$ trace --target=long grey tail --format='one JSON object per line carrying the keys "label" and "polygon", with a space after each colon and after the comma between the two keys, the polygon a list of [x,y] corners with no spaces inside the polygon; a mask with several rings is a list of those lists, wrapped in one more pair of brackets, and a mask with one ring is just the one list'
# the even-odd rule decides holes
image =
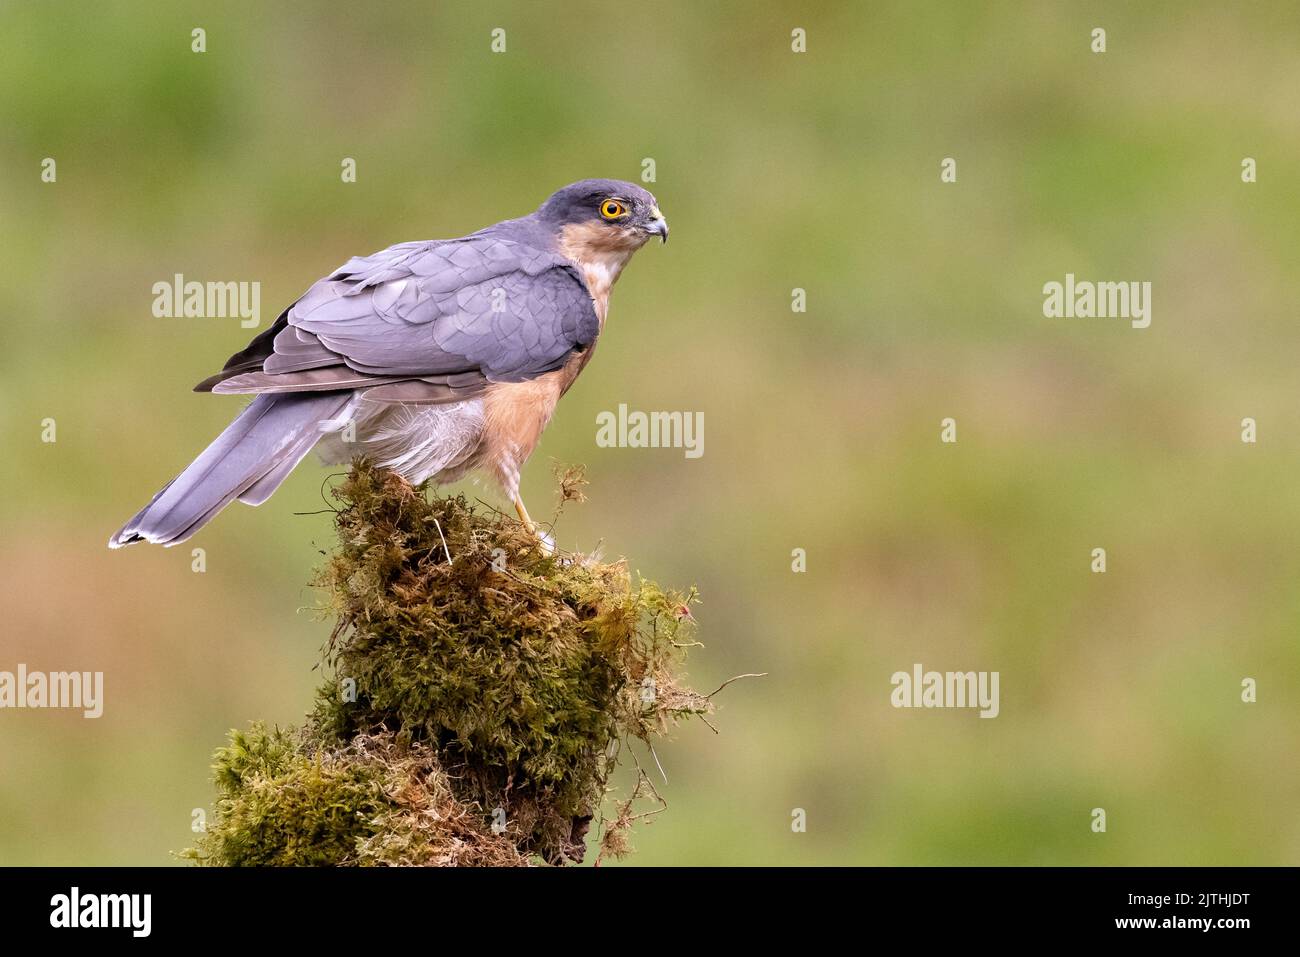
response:
{"label": "long grey tail", "polygon": [[235,498],[256,506],[267,499],[322,436],[321,423],[339,418],[352,398],[352,392],[261,394],[179,475],[170,482],[108,541],[111,549],[142,541],[171,545],[186,541]]}

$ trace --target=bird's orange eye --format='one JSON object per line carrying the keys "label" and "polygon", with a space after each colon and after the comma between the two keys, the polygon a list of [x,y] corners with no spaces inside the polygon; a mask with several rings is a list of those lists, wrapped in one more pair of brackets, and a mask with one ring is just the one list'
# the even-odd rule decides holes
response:
{"label": "bird's orange eye", "polygon": [[602,204],[600,210],[602,216],[606,219],[612,220],[620,218],[628,214],[624,204],[612,199],[607,199]]}

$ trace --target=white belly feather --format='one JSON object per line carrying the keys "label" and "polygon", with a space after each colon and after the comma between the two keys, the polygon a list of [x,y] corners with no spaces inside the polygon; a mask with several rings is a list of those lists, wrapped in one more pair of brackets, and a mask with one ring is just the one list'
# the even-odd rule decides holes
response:
{"label": "white belly feather", "polygon": [[356,397],[340,418],[321,425],[325,435],[316,448],[324,464],[345,464],[358,455],[364,454],[377,464],[396,471],[414,485],[434,476],[445,482],[454,481],[475,466],[475,455],[479,451],[484,421],[484,403],[478,398],[448,404],[406,405],[380,402]]}

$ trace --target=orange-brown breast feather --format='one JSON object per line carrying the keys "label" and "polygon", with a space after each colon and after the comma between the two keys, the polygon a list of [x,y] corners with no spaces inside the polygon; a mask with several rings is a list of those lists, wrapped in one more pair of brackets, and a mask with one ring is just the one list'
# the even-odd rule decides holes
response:
{"label": "orange-brown breast feather", "polygon": [[[567,392],[592,356],[596,345],[595,340],[582,350],[574,352],[561,368],[524,382],[491,384],[485,394],[484,457],[497,471],[508,488],[517,480],[518,470],[534,450],[562,395]],[[630,257],[646,240],[646,234],[631,228],[613,228],[603,223],[583,223],[564,226],[559,241],[559,250],[579,270],[593,299],[601,331],[607,318],[610,291]]]}

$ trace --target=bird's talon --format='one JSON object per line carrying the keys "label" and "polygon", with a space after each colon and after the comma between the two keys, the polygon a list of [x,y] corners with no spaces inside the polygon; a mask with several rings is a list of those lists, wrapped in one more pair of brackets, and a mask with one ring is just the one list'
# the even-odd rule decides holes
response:
{"label": "bird's talon", "polygon": [[544,555],[549,557],[554,555],[556,551],[553,537],[548,534],[541,532],[531,518],[521,498],[515,497],[514,502],[516,511],[523,526],[528,533],[537,539],[540,548]]}

